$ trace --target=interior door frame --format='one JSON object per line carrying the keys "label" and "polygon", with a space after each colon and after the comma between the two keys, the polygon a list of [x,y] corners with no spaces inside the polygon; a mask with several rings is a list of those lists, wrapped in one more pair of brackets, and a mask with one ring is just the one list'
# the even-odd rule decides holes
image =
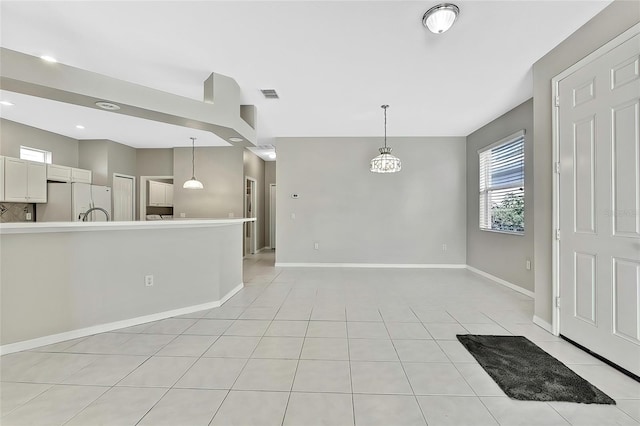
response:
{"label": "interior door frame", "polygon": [[270,202],[269,209],[269,246],[272,250],[276,248],[275,241],[276,219],[275,214],[276,205],[272,196],[274,189],[277,191],[277,184],[273,183],[269,185],[269,204]]}
{"label": "interior door frame", "polygon": [[142,221],[146,221],[146,203],[147,193],[146,189],[148,180],[161,179],[174,179],[174,176],[140,176],[140,184],[139,193],[140,197],[139,202],[140,207],[139,208],[140,215],[139,220]]}
{"label": "interior door frame", "polygon": [[559,162],[560,136],[559,117],[559,106],[556,100],[559,93],[559,85],[562,80],[588,64],[594,61],[623,43],[640,33],[640,23],[633,26],[559,74],[552,79],[552,167],[552,260],[552,333],[558,337],[561,331],[559,306],[560,288],[560,239],[558,238],[560,230],[560,220],[559,201],[560,193]]}
{"label": "interior door frame", "polygon": [[[132,192],[131,196],[132,196],[131,202],[132,210],[132,221],[135,221],[136,215],[136,177],[131,175],[127,175],[122,173],[113,172],[112,185],[113,186],[113,180],[117,177],[129,179],[132,179]],[[113,187],[111,193],[112,201],[111,206],[112,212],[112,221],[115,214],[115,192]]]}
{"label": "interior door frame", "polygon": [[243,188],[244,210],[242,215],[246,217],[247,208],[246,185],[248,181],[252,182],[251,201],[253,205],[252,211],[254,215],[255,221],[245,222],[248,226],[253,228],[253,234],[252,242],[249,253],[252,254],[257,254],[257,241],[258,231],[257,216],[258,208],[257,185],[257,180],[249,176],[245,176]]}

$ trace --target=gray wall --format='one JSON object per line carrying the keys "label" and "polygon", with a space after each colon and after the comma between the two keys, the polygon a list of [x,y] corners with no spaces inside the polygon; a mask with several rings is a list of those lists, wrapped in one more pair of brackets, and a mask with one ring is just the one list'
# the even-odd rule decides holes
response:
{"label": "gray wall", "polygon": [[272,248],[274,247],[274,243],[270,239],[271,228],[270,201],[270,184],[276,184],[276,161],[266,161],[265,164],[264,194],[265,202],[265,226],[264,231],[265,245]]}
{"label": "gray wall", "polygon": [[185,213],[187,218],[228,218],[230,212],[237,218],[243,217],[243,147],[195,147],[195,170],[196,178],[204,184],[204,190],[187,190],[182,188],[182,184],[192,176],[192,157],[191,148],[175,148],[173,172],[174,178],[174,217],[180,217],[180,213]]}
{"label": "gray wall", "polygon": [[[173,229],[116,230],[83,232],[62,232],[23,234],[4,234],[0,239],[0,282],[2,296],[0,313],[0,333],[2,345],[80,329],[220,300],[242,282],[241,223],[222,226],[196,227]],[[151,288],[143,285],[146,274],[154,274],[154,284]]]}
{"label": "gray wall", "polygon": [[245,177],[250,177],[256,180],[257,204],[256,219],[256,238],[257,236],[256,247],[259,249],[265,247],[264,228],[265,230],[265,193],[264,189],[265,175],[265,161],[247,149],[244,149],[243,154],[244,173]]}
{"label": "gray wall", "polygon": [[600,13],[533,65],[534,119],[534,196],[535,216],[534,233],[535,297],[535,315],[545,321],[550,323],[552,319],[552,262],[551,256],[552,246],[552,134],[551,119],[552,115],[551,88],[551,79],[581,59],[640,21],[640,8],[637,1],[616,0]]}
{"label": "gray wall", "polygon": [[[380,138],[278,138],[277,244],[276,257],[278,263],[360,263],[383,264],[464,264],[466,255],[466,141],[464,137],[425,137],[421,138],[389,138],[389,144],[403,163],[403,170],[396,174],[374,174],[369,171],[369,162],[383,142]],[[319,250],[314,250],[314,242],[319,242]],[[298,199],[291,198],[292,193],[300,194]],[[447,243],[447,251],[443,251],[442,245]]]}
{"label": "gray wall", "polygon": [[[526,270],[526,260],[533,260],[534,217],[533,192],[533,100],[531,99],[469,135],[467,141],[467,264],[473,267],[531,291],[534,291],[534,281],[533,270]],[[514,133],[525,128],[525,231],[524,236],[484,231],[479,229],[479,163],[478,150]]]}
{"label": "gray wall", "polygon": [[136,166],[138,176],[173,176],[173,148],[157,148],[153,149],[136,149]]}
{"label": "gray wall", "polygon": [[136,149],[110,140],[82,140],[79,144],[79,162],[81,168],[93,170],[92,183],[96,185],[100,185],[113,186],[113,173],[119,173],[132,176],[136,176]]}
{"label": "gray wall", "polygon": [[113,186],[113,174],[116,173],[132,176],[136,176],[137,170],[137,162],[136,158],[137,154],[137,149],[112,141],[108,141],[108,174],[110,183],[109,186]]}
{"label": "gray wall", "polygon": [[80,168],[92,170],[92,183],[95,185],[109,185],[108,166],[108,148],[105,140],[84,140],[79,143],[79,166]]}
{"label": "gray wall", "polygon": [[0,155],[17,158],[20,158],[20,145],[52,152],[52,163],[72,167],[78,167],[78,140],[67,137],[4,119],[0,119]]}

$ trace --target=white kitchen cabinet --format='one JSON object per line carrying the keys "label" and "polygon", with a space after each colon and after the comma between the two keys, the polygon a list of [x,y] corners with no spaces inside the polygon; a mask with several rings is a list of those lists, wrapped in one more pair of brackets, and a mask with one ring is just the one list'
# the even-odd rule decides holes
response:
{"label": "white kitchen cabinet", "polygon": [[46,164],[5,157],[4,183],[5,201],[10,202],[46,203],[47,199],[47,171]]}
{"label": "white kitchen cabinet", "polygon": [[173,186],[172,184],[154,181],[149,181],[148,203],[146,204],[149,206],[154,206],[173,207]]}
{"label": "white kitchen cabinet", "polygon": [[0,201],[5,201],[5,190],[4,192],[5,184],[4,182],[5,180],[4,174],[5,157],[1,156],[0,157]]}
{"label": "white kitchen cabinet", "polygon": [[92,176],[92,171],[65,166],[50,164],[47,167],[47,181],[64,182],[74,182],[91,184]]}
{"label": "white kitchen cabinet", "polygon": [[166,184],[165,189],[165,202],[167,206],[173,206],[173,184]]}
{"label": "white kitchen cabinet", "polygon": [[57,165],[51,164],[47,164],[47,181],[64,182],[71,182],[71,168],[66,166]]}
{"label": "white kitchen cabinet", "polygon": [[74,182],[91,184],[92,182],[92,171],[88,170],[75,168],[71,168],[71,181]]}

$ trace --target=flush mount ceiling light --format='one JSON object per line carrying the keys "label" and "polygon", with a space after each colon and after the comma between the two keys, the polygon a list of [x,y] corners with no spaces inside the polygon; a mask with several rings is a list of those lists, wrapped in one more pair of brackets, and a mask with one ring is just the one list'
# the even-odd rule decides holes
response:
{"label": "flush mount ceiling light", "polygon": [[75,126],[77,129],[85,129],[85,126],[79,124]]}
{"label": "flush mount ceiling light", "polygon": [[195,137],[191,137],[192,143],[192,178],[186,181],[183,185],[183,189],[203,189],[203,184],[195,178]]}
{"label": "flush mount ceiling light", "polygon": [[244,139],[243,138],[235,137],[230,137],[229,140],[231,142],[242,142]]}
{"label": "flush mount ceiling light", "polygon": [[422,19],[423,25],[429,29],[432,33],[440,34],[448,30],[454,23],[459,13],[459,9],[456,5],[448,3],[442,3],[431,8],[424,14]]}
{"label": "flush mount ceiling light", "polygon": [[103,109],[110,111],[115,111],[120,110],[120,106],[110,102],[104,101],[99,101],[95,103],[95,105]]}
{"label": "flush mount ceiling light", "polygon": [[276,153],[274,152],[272,152],[268,154],[268,157],[271,159],[275,159],[276,157]]}
{"label": "flush mount ceiling light", "polygon": [[401,171],[401,160],[391,154],[392,149],[387,146],[387,111],[388,105],[382,105],[381,107],[384,111],[384,147],[379,149],[380,154],[371,160],[370,165],[370,171],[376,173],[393,173]]}

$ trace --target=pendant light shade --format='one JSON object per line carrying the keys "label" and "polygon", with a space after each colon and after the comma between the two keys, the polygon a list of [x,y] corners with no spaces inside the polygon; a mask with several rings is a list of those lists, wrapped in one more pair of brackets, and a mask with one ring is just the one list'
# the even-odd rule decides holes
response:
{"label": "pendant light shade", "polygon": [[432,32],[438,34],[445,32],[453,25],[459,13],[459,8],[455,4],[443,3],[429,9],[423,16],[423,25],[428,28]]}
{"label": "pendant light shade", "polygon": [[387,140],[386,129],[387,125],[386,112],[389,105],[382,105],[381,107],[384,111],[384,147],[379,149],[380,154],[371,160],[370,165],[370,171],[376,173],[393,173],[401,171],[401,163],[400,159],[391,154],[392,149],[387,146]]}
{"label": "pendant light shade", "polygon": [[203,189],[203,184],[195,178],[195,172],[195,137],[191,137],[192,143],[192,178],[186,181],[183,185],[183,189]]}

